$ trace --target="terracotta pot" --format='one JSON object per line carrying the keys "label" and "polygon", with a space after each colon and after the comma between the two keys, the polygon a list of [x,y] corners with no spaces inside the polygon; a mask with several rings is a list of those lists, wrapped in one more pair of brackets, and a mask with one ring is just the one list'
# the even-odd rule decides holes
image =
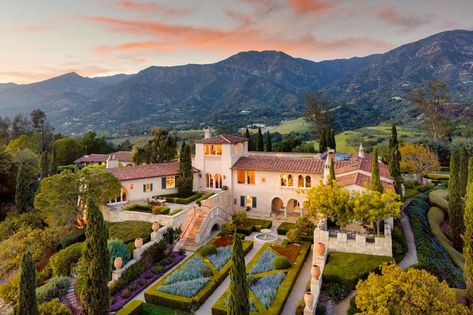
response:
{"label": "terracotta pot", "polygon": [[134,244],[137,249],[141,248],[143,245],[143,239],[141,238],[136,238]]}
{"label": "terracotta pot", "polygon": [[325,247],[324,243],[318,242],[315,246],[315,251],[318,256],[323,256],[325,253],[326,248]]}
{"label": "terracotta pot", "polygon": [[123,264],[123,262],[122,257],[116,257],[114,260],[114,266],[116,270],[118,270],[122,268]]}
{"label": "terracotta pot", "polygon": [[311,273],[312,277],[316,280],[318,280],[320,275],[320,267],[317,265],[313,265],[311,269]]}
{"label": "terracotta pot", "polygon": [[160,227],[160,224],[157,222],[153,222],[152,225],[152,229],[155,233]]}
{"label": "terracotta pot", "polygon": [[312,308],[312,304],[314,300],[314,298],[311,292],[307,291],[304,295],[304,299],[306,306],[307,306],[311,309]]}

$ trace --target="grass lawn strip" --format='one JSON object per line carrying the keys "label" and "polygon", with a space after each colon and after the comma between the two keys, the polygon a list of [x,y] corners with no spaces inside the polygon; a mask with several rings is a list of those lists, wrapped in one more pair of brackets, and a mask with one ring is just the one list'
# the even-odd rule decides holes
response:
{"label": "grass lawn strip", "polygon": [[[165,277],[145,292],[145,299],[148,303],[165,306],[170,308],[188,311],[196,309],[202,305],[205,301],[225,278],[230,270],[231,264],[230,258],[219,271],[209,260],[209,259],[203,256],[197,251],[182,265]],[[173,278],[177,277],[173,274],[179,273],[192,259],[197,259],[197,258],[202,260],[205,265],[211,270],[212,275],[208,277],[208,281],[196,292],[191,296],[185,296],[177,295],[160,291],[159,287],[166,285],[169,278],[173,279]],[[253,246],[253,241],[244,241],[242,243],[245,256],[250,251]],[[215,238],[207,244],[211,244],[219,238]]]}
{"label": "grass lawn strip", "polygon": [[191,313],[183,311],[167,308],[162,306],[158,306],[142,302],[138,300],[134,300],[125,307],[116,313],[116,315],[191,315]]}

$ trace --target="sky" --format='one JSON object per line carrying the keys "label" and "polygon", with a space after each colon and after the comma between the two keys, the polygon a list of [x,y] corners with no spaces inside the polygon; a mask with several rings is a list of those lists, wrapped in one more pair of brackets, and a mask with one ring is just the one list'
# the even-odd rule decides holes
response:
{"label": "sky", "polygon": [[226,58],[240,51],[257,50],[274,50],[283,51],[291,55],[316,61],[365,55],[384,52],[403,44],[411,42],[442,31],[454,29],[473,29],[473,0],[249,0],[177,0],[171,1],[125,0],[0,0],[0,82],[31,83],[73,71],[85,76],[104,76],[119,73],[135,73],[152,65],[168,66],[192,63],[212,63]]}

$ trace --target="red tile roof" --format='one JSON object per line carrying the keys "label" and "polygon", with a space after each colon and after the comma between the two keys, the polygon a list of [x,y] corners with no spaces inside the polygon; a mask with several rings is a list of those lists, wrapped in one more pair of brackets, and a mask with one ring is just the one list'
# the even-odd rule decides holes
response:
{"label": "red tile roof", "polygon": [[229,144],[243,142],[248,140],[247,138],[239,136],[229,135],[218,135],[209,138],[197,140],[196,139],[195,143],[212,144]]}
{"label": "red tile roof", "polygon": [[233,169],[278,172],[310,173],[311,174],[322,174],[325,162],[322,160],[314,158],[293,158],[263,155],[251,155],[247,157],[242,157],[231,167]]}
{"label": "red tile roof", "polygon": [[[337,176],[336,179],[337,183],[338,183],[344,186],[352,185],[354,184],[363,187],[368,186],[368,188],[371,184],[371,177],[364,174],[358,173],[352,173],[352,174]],[[394,190],[394,188],[393,184],[385,181],[381,180],[381,184],[382,184],[384,189],[389,189]]]}
{"label": "red tile roof", "polygon": [[[148,164],[136,166],[129,166],[114,168],[104,169],[117,177],[120,181],[133,180],[137,179],[158,177],[169,176],[174,176],[179,175],[179,161],[174,161],[170,162],[153,164]],[[199,169],[193,168],[194,173],[199,172]]]}
{"label": "red tile roof", "polygon": [[[369,154],[363,159],[356,156],[349,160],[345,161],[335,161],[335,170],[336,174],[340,174],[359,170],[371,173],[372,169],[372,158]],[[389,172],[388,166],[383,163],[379,163],[380,176],[391,179]]]}
{"label": "red tile roof", "polygon": [[131,152],[127,151],[119,151],[114,153],[106,154],[93,154],[85,155],[78,159],[74,161],[75,164],[88,163],[105,163],[107,160],[109,156],[115,156],[116,159],[121,162],[131,162],[132,160],[131,156]]}

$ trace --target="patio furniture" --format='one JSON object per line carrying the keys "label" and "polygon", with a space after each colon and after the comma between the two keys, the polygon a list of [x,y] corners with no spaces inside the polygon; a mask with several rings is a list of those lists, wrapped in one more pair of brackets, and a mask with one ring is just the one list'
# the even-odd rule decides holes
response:
{"label": "patio furniture", "polygon": [[166,199],[156,199],[156,201],[162,205],[165,205],[166,201]]}

